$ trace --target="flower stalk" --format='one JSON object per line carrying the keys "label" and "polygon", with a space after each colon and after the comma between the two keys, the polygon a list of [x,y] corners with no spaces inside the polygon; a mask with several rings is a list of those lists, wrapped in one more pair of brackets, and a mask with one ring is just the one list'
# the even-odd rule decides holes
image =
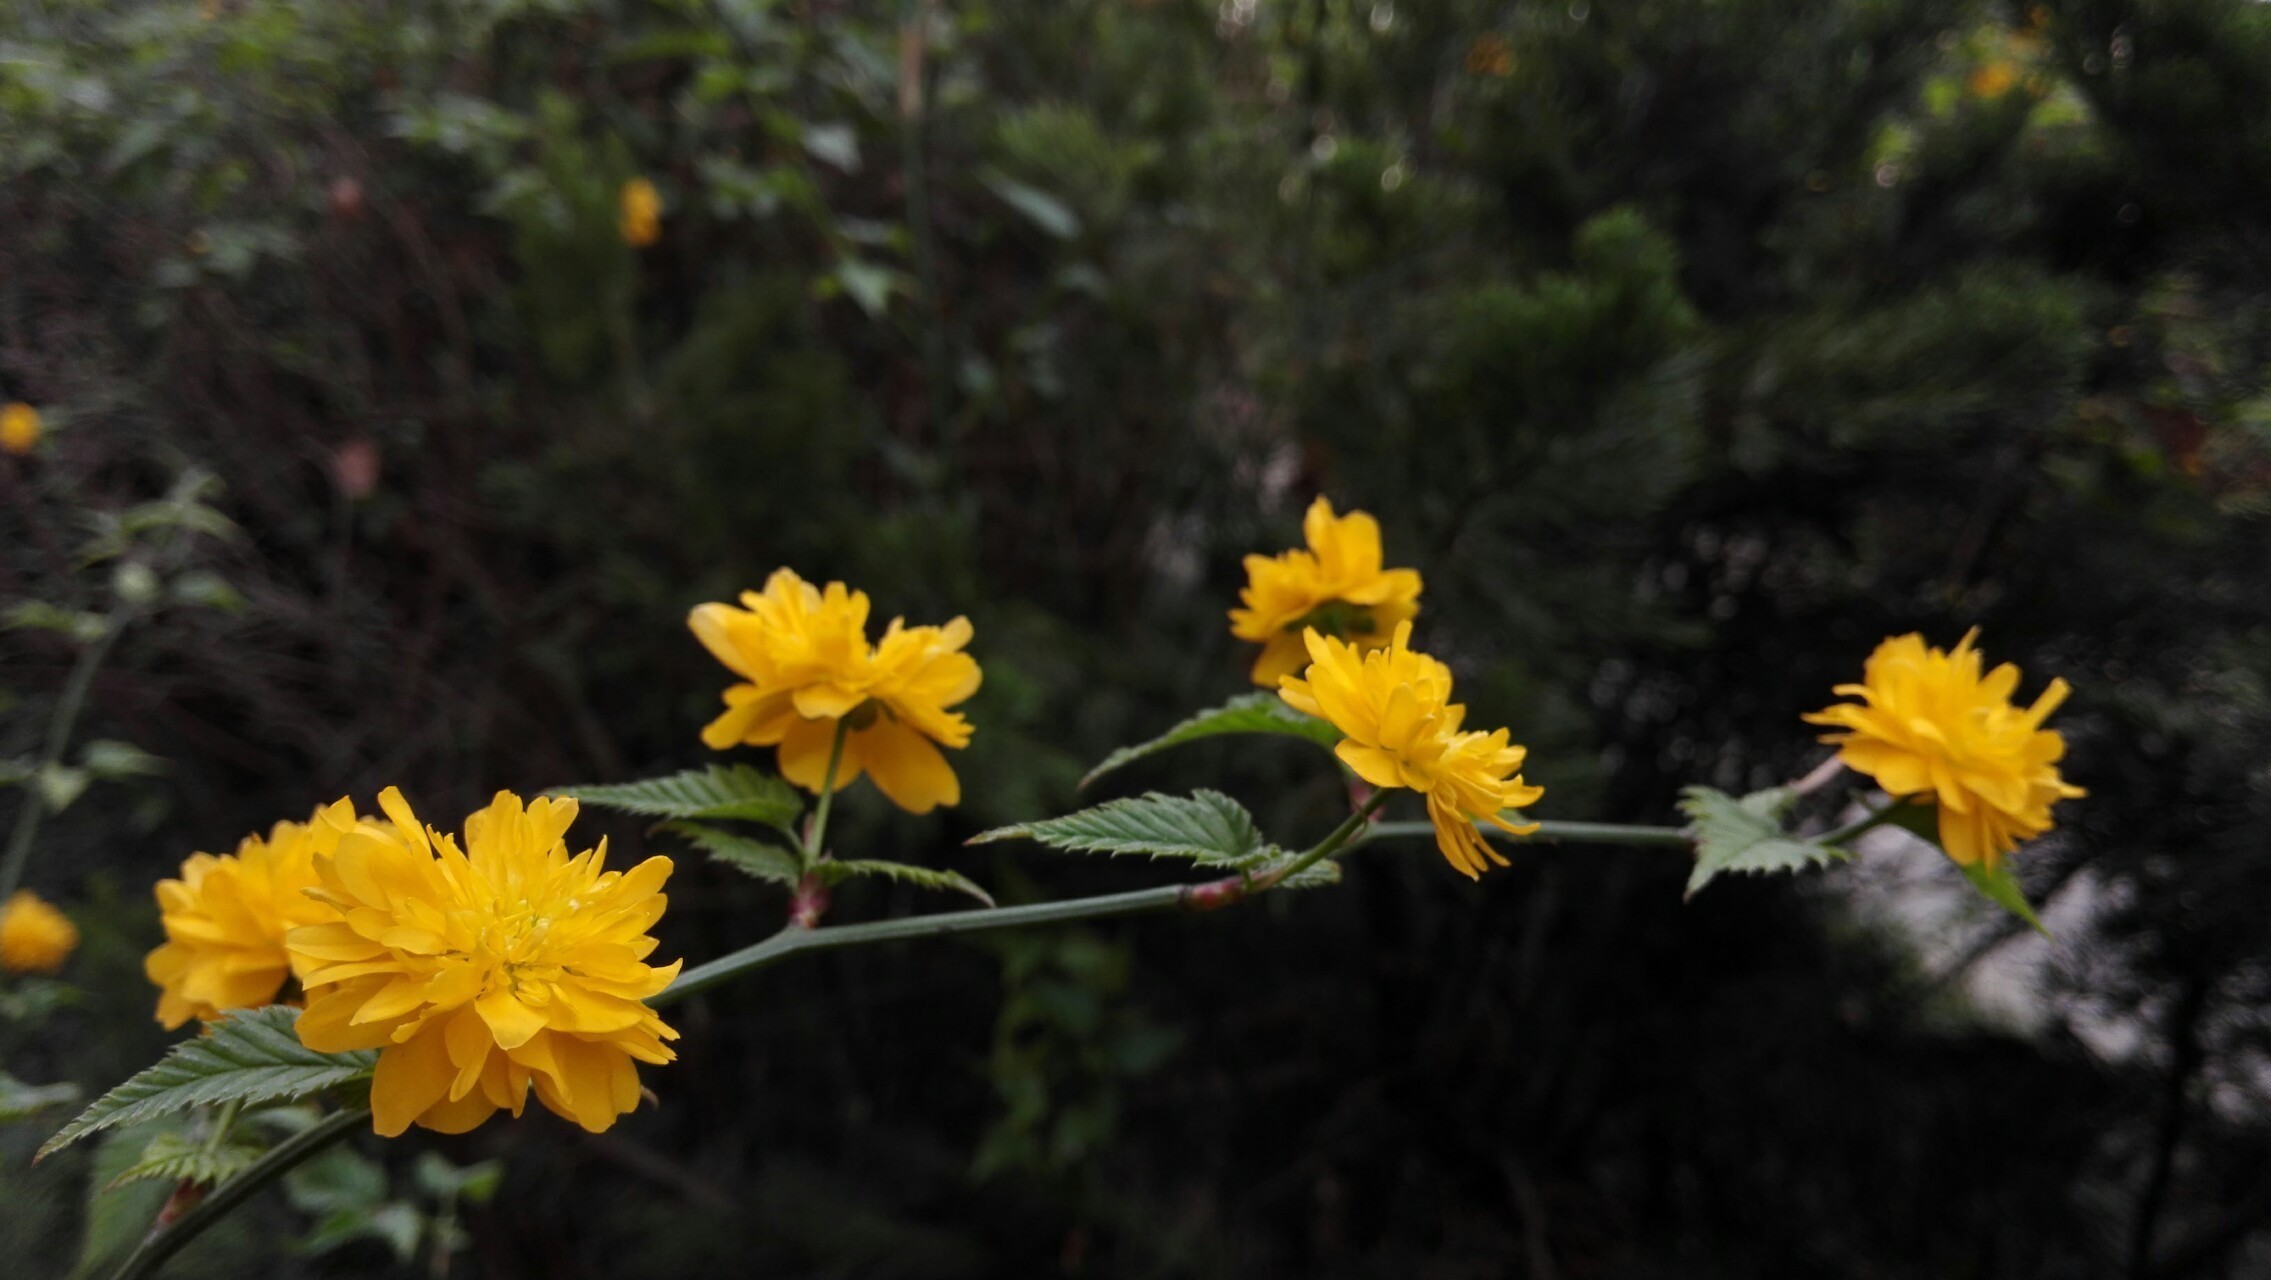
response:
{"label": "flower stalk", "polygon": [[825,836],[849,728],[847,719],[838,718],[835,723],[831,747],[812,821],[807,829],[804,850],[807,867],[825,857]]}
{"label": "flower stalk", "polygon": [[102,634],[82,652],[55,706],[40,761],[33,776],[35,785],[24,786],[22,801],[4,855],[0,855],[0,902],[6,901],[20,885],[39,826],[48,806],[35,780],[61,764],[96,673],[126,626],[123,614],[111,617]]}
{"label": "flower stalk", "polygon": [[1320,842],[1293,861],[1249,880],[1253,891],[1265,891],[1347,846],[1384,803],[1389,793],[1382,790],[1375,792],[1346,819]]}
{"label": "flower stalk", "polygon": [[[1685,828],[1646,825],[1540,820],[1529,834],[1512,834],[1491,826],[1477,826],[1486,835],[1512,844],[1576,844],[1674,848],[1692,853],[1694,840]],[[1376,824],[1357,841],[1365,844],[1373,840],[1433,836],[1436,828],[1429,822],[1384,822]]]}
{"label": "flower stalk", "polygon": [[1857,819],[1813,838],[1815,842],[1828,845],[1840,845],[1893,819],[1900,811],[1908,806],[1910,802],[1900,798],[1892,798],[1880,807],[1874,808]]}

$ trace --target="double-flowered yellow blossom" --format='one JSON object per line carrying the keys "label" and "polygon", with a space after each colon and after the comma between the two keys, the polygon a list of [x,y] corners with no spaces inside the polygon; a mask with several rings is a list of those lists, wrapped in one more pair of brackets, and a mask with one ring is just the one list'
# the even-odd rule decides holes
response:
{"label": "double-flowered yellow blossom", "polygon": [[763,592],[743,592],[740,608],[716,602],[694,608],[688,623],[701,644],[746,682],[725,689],[726,711],[702,731],[703,742],[719,751],[741,744],[778,747],[782,776],[816,794],[822,788],[839,722],[847,728],[835,782],[839,789],[867,773],[892,802],[915,814],[960,801],[959,781],[938,747],[963,748],[973,732],[965,716],[947,709],[971,697],[981,683],[981,668],[964,650],[974,634],[968,620],[959,617],[943,626],[907,626],[895,618],[873,645],[866,636],[870,598],[835,581],[820,590],[784,567],[769,577]]}
{"label": "double-flowered yellow blossom", "polygon": [[1822,737],[1839,746],[1838,759],[1872,778],[1891,796],[1935,799],[1942,847],[1957,863],[1993,871],[2018,842],[2050,830],[2054,802],[2086,793],[2064,782],[2056,765],[2065,752],[2061,735],[2041,725],[2070,693],[2064,679],[2053,679],[2032,706],[2023,710],[2011,703],[2021,672],[2008,662],[1983,675],[1975,628],[1951,652],[1929,647],[1917,633],[1887,639],[1866,662],[1863,684],[1838,684],[1834,692],[1862,701],[1837,704],[1803,718],[1844,731]]}
{"label": "double-flowered yellow blossom", "polygon": [[29,454],[37,445],[43,434],[42,417],[36,408],[23,402],[9,402],[0,408],[0,450],[17,455]]}
{"label": "double-flowered yellow blossom", "polygon": [[1303,524],[1307,550],[1290,550],[1273,557],[1250,555],[1244,559],[1249,581],[1241,593],[1242,607],[1229,612],[1234,637],[1264,645],[1251,671],[1254,684],[1275,689],[1282,677],[1299,673],[1308,660],[1302,635],[1309,629],[1347,640],[1363,651],[1384,647],[1398,625],[1416,617],[1422,585],[1420,574],[1410,569],[1384,570],[1380,526],[1372,516],[1359,510],[1337,518],[1329,499],[1319,496],[1306,513]]}
{"label": "double-flowered yellow blossom", "polygon": [[1501,811],[1526,807],[1542,797],[1543,789],[1525,784],[1519,773],[1527,749],[1510,743],[1506,728],[1485,732],[1462,730],[1465,706],[1451,702],[1452,676],[1443,662],[1409,648],[1410,622],[1397,624],[1386,648],[1369,651],[1311,630],[1303,638],[1311,664],[1303,675],[1282,680],[1280,697],[1294,708],[1329,721],[1346,736],[1334,749],[1347,766],[1373,786],[1411,789],[1424,795],[1441,853],[1459,872],[1476,879],[1490,862],[1505,867],[1507,861],[1487,845],[1474,823],[1481,820],[1512,834],[1528,834],[1538,827],[1510,822]]}
{"label": "double-flowered yellow blossom", "polygon": [[228,1010],[260,1006],[273,1000],[291,974],[284,938],[293,928],[339,918],[336,909],[306,894],[317,885],[316,858],[330,854],[359,821],[349,800],[318,809],[306,823],[279,821],[266,838],[247,836],[232,855],[193,854],[183,863],[180,878],[159,881],[155,889],[166,941],[145,958],[145,972],[160,989],[155,1017],[170,1030],[192,1019],[209,1020]]}
{"label": "double-flowered yellow blossom", "polygon": [[619,199],[619,231],[624,243],[636,248],[653,245],[660,237],[661,198],[652,182],[642,177],[629,180],[621,188]]}
{"label": "double-flowered yellow blossom", "polygon": [[422,826],[397,789],[379,796],[389,824],[364,822],[342,836],[333,854],[316,859],[317,897],[338,910],[339,920],[294,929],[285,939],[294,971],[308,990],[308,1004],[297,1025],[301,1041],[321,1053],[380,1047],[371,1096],[375,1131],[393,1137],[413,1123],[444,1133],[465,1132],[502,1108],[521,1114],[531,1085],[545,1106],[592,1132],[603,1131],[636,1106],[641,1093],[634,1062],[667,1063],[676,1055],[663,1042],[678,1036],[644,1002],[668,986],[680,967],[644,963],[657,944],[647,932],[663,913],[670,860],[655,856],[626,872],[604,871],[605,846],[571,855],[563,838],[578,809],[573,800],[539,798],[527,805],[508,791],[466,819],[463,851],[451,836]]}
{"label": "double-flowered yellow blossom", "polygon": [[0,907],[0,970],[13,973],[52,973],[59,970],[79,943],[79,932],[72,922],[54,907],[30,890],[17,890]]}

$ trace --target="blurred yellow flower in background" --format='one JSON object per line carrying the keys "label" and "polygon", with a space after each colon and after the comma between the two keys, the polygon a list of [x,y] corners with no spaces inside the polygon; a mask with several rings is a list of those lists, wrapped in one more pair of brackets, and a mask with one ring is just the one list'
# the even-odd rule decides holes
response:
{"label": "blurred yellow flower in background", "polygon": [[1310,628],[1368,651],[1385,645],[1398,625],[1416,617],[1422,585],[1420,574],[1410,569],[1384,570],[1381,533],[1376,519],[1361,510],[1337,518],[1329,499],[1319,495],[1305,515],[1303,524],[1307,550],[1290,550],[1276,556],[1248,555],[1244,561],[1249,581],[1241,593],[1242,607],[1229,612],[1234,637],[1264,645],[1250,673],[1254,684],[1275,689],[1282,677],[1298,673],[1308,662],[1302,634]]}
{"label": "blurred yellow flower in background", "polygon": [[1821,739],[1839,746],[1838,760],[1873,779],[1893,798],[1929,797],[1937,803],[1940,841],[1948,855],[1961,865],[1982,864],[1991,872],[2018,843],[2052,828],[2051,805],[2086,792],[2064,782],[2056,765],[2065,751],[2061,734],[2040,726],[2071,692],[2064,679],[2053,679],[2032,706],[2022,711],[2010,701],[2021,675],[2016,665],[2005,663],[1982,677],[1976,627],[1950,652],[1930,647],[1915,633],[1884,640],[1866,661],[1863,683],[1835,685],[1834,692],[1862,702],[1837,704],[1803,717],[1807,722],[1842,729]]}
{"label": "blurred yellow flower in background", "polygon": [[40,413],[31,405],[21,402],[10,402],[0,409],[0,449],[18,456],[30,453],[37,445],[43,434],[43,425]]}
{"label": "blurred yellow flower in background", "polygon": [[1974,96],[1989,99],[2000,98],[2016,86],[2019,80],[2018,70],[2012,62],[1998,58],[1977,67],[1969,77],[1968,88]]}
{"label": "blurred yellow flower in background", "polygon": [[1280,697],[1293,708],[1329,721],[1345,735],[1334,751],[1353,772],[1375,787],[1413,789],[1424,796],[1440,850],[1455,869],[1474,879],[1490,864],[1508,865],[1473,825],[1481,820],[1515,835],[1537,831],[1537,824],[1519,825],[1502,816],[1503,810],[1524,808],[1542,798],[1543,788],[1527,785],[1519,775],[1527,749],[1511,743],[1504,727],[1487,733],[1461,730],[1466,707],[1451,702],[1452,676],[1438,659],[1409,649],[1410,622],[1398,623],[1387,647],[1369,652],[1311,630],[1302,637],[1312,662],[1303,676],[1283,679]]}
{"label": "blurred yellow flower in background", "polygon": [[574,800],[541,798],[527,804],[508,791],[466,819],[463,851],[451,836],[423,827],[397,789],[379,795],[391,827],[367,822],[344,834],[332,855],[317,858],[318,896],[342,913],[338,920],[296,928],[285,938],[294,971],[308,989],[308,1007],[296,1024],[301,1041],[319,1052],[381,1048],[371,1094],[375,1131],[393,1137],[413,1123],[448,1134],[468,1131],[502,1108],[521,1115],[531,1084],[544,1106],[594,1133],[636,1107],[640,1094],[635,1062],[667,1063],[676,1056],[663,1041],[678,1037],[643,1001],[667,988],[681,966],[644,963],[658,943],[647,932],[665,911],[670,859],[651,857],[625,873],[604,870],[606,846],[570,855],[563,836],[579,810]]}
{"label": "blurred yellow flower in background", "polygon": [[712,655],[747,681],[724,690],[725,712],[703,730],[703,742],[717,751],[739,745],[778,746],[781,775],[816,794],[823,785],[839,721],[848,727],[834,785],[839,790],[866,773],[893,803],[915,814],[960,802],[959,781],[938,747],[965,748],[973,731],[964,715],[947,710],[975,694],[983,678],[979,665],[964,650],[974,634],[970,623],[959,616],[943,626],[908,627],[895,618],[872,646],[866,637],[870,598],[835,581],[820,590],[784,567],[770,576],[762,592],[742,592],[740,608],[715,602],[696,607],[688,617],[691,630]]}
{"label": "blurred yellow flower in background", "polygon": [[17,890],[0,909],[0,969],[13,973],[52,973],[59,970],[79,943],[77,927],[62,913],[30,890]]}
{"label": "blurred yellow flower in background", "polygon": [[229,856],[194,853],[182,864],[181,878],[161,880],[154,888],[166,940],[145,959],[145,974],[161,989],[155,1017],[170,1030],[192,1019],[209,1020],[228,1010],[260,1006],[273,1000],[291,974],[284,938],[292,928],[338,918],[337,910],[305,893],[318,884],[314,860],[330,853],[358,821],[351,803],[345,799],[315,811],[307,823],[279,821],[267,836],[248,835]]}
{"label": "blurred yellow flower in background", "polygon": [[650,181],[642,177],[629,180],[621,188],[619,200],[619,230],[624,243],[636,248],[649,246],[659,240],[660,228],[661,201],[658,191]]}
{"label": "blurred yellow flower in background", "polygon": [[1514,65],[1513,51],[1503,36],[1493,32],[1487,32],[1474,37],[1464,58],[1464,68],[1469,74],[1502,77],[1511,75]]}

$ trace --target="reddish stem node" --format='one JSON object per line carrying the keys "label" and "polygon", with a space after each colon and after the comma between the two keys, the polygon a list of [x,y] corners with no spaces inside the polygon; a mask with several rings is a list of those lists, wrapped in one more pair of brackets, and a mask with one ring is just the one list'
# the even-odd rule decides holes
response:
{"label": "reddish stem node", "polygon": [[792,923],[805,928],[815,928],[830,906],[831,897],[828,885],[815,873],[807,872],[798,886],[792,898],[790,914]]}
{"label": "reddish stem node", "polygon": [[1244,876],[1235,876],[1186,887],[1182,894],[1181,903],[1185,909],[1196,911],[1209,911],[1231,906],[1243,900],[1248,894],[1249,884]]}

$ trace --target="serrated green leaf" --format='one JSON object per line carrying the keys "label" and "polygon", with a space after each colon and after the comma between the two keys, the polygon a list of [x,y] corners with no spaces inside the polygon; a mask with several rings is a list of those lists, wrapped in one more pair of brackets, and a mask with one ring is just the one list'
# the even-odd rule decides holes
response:
{"label": "serrated green leaf", "polygon": [[0,1072],[0,1124],[16,1123],[49,1109],[74,1103],[80,1098],[80,1087],[68,1082],[61,1082],[45,1085],[30,1085],[4,1072]]}
{"label": "serrated green leaf", "polygon": [[235,1137],[213,1147],[183,1131],[161,1133],[151,1140],[134,1163],[114,1176],[103,1190],[116,1190],[135,1181],[151,1179],[211,1186],[242,1170],[262,1154],[262,1146]]}
{"label": "serrated green leaf", "polygon": [[40,1159],[94,1132],[200,1106],[236,1100],[258,1103],[301,1098],[369,1076],[377,1058],[376,1050],[324,1055],[302,1046],[293,1030],[299,1011],[283,1005],[240,1011],[209,1025],[207,1033],[175,1045],[164,1059],[103,1095],[39,1149]]}
{"label": "serrated green leaf", "polygon": [[769,843],[689,821],[671,821],[663,824],[663,830],[687,839],[713,859],[753,877],[794,888],[800,881],[804,870],[798,854]]}
{"label": "serrated green leaf", "polygon": [[1149,741],[1115,750],[1079,781],[1083,789],[1102,776],[1129,763],[1186,742],[1228,734],[1266,734],[1306,739],[1330,750],[1343,736],[1329,722],[1298,712],[1274,694],[1257,693],[1238,696],[1223,705],[1200,712]]}
{"label": "serrated green leaf", "polygon": [[1709,787],[1691,786],[1683,790],[1679,808],[1691,821],[1698,854],[1685,893],[1690,898],[1714,877],[1727,872],[1760,873],[1795,871],[1850,858],[1844,849],[1785,834],[1781,818],[1797,797],[1789,788],[1774,788],[1737,798]]}
{"label": "serrated green leaf", "polygon": [[1061,817],[995,829],[970,839],[971,845],[1020,838],[1067,851],[1182,858],[1201,864],[1249,869],[1279,852],[1265,841],[1249,813],[1235,801],[1217,791],[1199,790],[1187,798],[1150,793],[1140,797],[1121,799]]}
{"label": "serrated green leaf", "polygon": [[887,860],[830,860],[816,863],[813,869],[826,883],[834,884],[851,877],[880,877],[927,888],[961,893],[977,899],[990,907],[996,905],[994,899],[981,887],[958,872],[917,866]]}
{"label": "serrated green leaf", "polygon": [[1983,862],[1970,865],[1957,864],[1967,882],[1986,899],[2021,919],[2046,938],[2052,936],[2027,900],[2007,860],[1990,872]]}
{"label": "serrated green leaf", "polygon": [[671,776],[621,784],[573,786],[553,789],[549,794],[575,798],[580,802],[642,815],[672,819],[734,819],[758,822],[787,832],[803,806],[800,796],[787,782],[744,764],[685,771]]}

